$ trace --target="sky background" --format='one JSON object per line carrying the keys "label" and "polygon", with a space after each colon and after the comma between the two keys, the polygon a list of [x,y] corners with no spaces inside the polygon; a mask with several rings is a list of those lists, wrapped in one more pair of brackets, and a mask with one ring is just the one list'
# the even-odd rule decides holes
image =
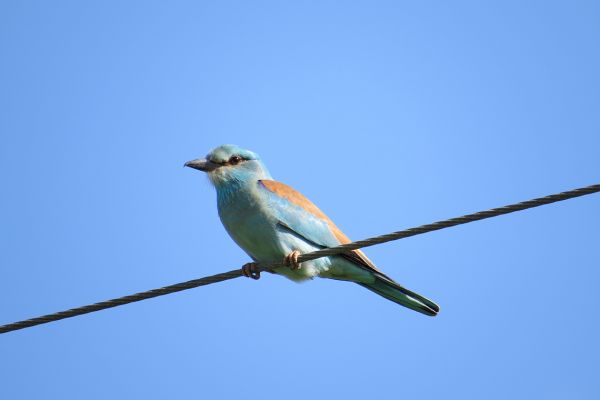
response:
{"label": "sky background", "polygon": [[[351,238],[358,239],[600,182],[600,6],[594,1],[411,2],[403,1],[88,1],[5,1],[0,1],[0,283],[0,324],[18,320],[238,268],[249,259],[225,233],[217,216],[214,191],[202,173],[181,166],[222,143],[234,143],[260,153],[274,177],[298,189],[323,209]],[[437,301],[443,311],[434,319],[402,308],[350,283],[321,280],[298,284],[270,274],[259,281],[238,279],[0,336],[0,399],[206,398],[211,399],[403,398],[426,399],[597,399],[600,394],[599,240],[600,196],[590,196],[373,247],[366,252],[380,268],[409,288]]]}

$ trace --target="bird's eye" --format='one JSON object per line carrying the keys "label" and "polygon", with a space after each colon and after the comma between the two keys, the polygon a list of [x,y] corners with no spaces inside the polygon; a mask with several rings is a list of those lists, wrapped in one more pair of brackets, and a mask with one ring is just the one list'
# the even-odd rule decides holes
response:
{"label": "bird's eye", "polygon": [[241,162],[242,160],[243,159],[239,156],[233,156],[229,159],[229,163],[233,165],[235,165]]}

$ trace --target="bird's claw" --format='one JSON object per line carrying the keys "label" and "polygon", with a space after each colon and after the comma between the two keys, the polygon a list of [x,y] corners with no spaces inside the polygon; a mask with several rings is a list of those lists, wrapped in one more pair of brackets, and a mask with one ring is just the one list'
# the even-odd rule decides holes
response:
{"label": "bird's claw", "polygon": [[298,250],[294,250],[284,258],[284,265],[288,266],[289,268],[293,270],[297,270],[301,268],[301,266],[299,262],[298,263],[298,258],[301,254]]}
{"label": "bird's claw", "polygon": [[252,262],[243,265],[241,271],[242,269],[242,274],[247,277],[256,280],[260,279],[260,271],[258,268],[258,263]]}

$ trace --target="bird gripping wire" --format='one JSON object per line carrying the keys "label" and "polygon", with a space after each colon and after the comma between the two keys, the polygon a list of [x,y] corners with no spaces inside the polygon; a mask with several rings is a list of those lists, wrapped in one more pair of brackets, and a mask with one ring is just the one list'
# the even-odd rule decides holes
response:
{"label": "bird gripping wire", "polygon": [[[299,263],[327,256],[343,253],[361,248],[422,234],[429,232],[527,209],[594,193],[600,192],[600,184],[596,184],[505,206],[432,223],[367,239],[303,254],[298,257]],[[75,308],[0,326],[0,334],[102,310],[164,295],[240,277],[243,272],[239,269],[231,271],[138,293]],[[259,265],[259,271],[266,271],[284,264],[275,263],[268,265]]]}

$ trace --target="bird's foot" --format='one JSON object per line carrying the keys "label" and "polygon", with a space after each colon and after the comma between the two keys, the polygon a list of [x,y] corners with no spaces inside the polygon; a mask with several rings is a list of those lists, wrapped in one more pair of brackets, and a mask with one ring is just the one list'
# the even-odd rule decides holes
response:
{"label": "bird's foot", "polygon": [[242,274],[247,277],[256,280],[260,279],[260,271],[258,268],[258,263],[254,262],[250,262],[243,265],[241,271],[242,269]]}
{"label": "bird's foot", "polygon": [[301,267],[300,263],[298,262],[298,258],[301,254],[298,250],[294,250],[289,254],[285,257],[283,263],[291,269],[294,270],[299,270]]}

